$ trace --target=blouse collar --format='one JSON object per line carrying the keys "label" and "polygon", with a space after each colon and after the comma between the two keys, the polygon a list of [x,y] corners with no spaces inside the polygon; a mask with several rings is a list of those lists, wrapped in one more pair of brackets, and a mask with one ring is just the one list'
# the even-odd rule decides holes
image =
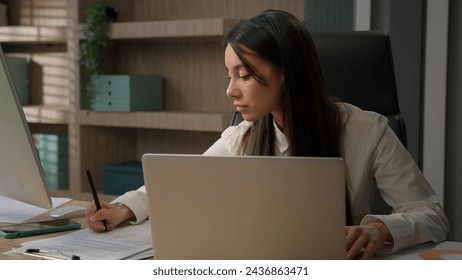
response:
{"label": "blouse collar", "polygon": [[279,128],[275,120],[273,118],[273,123],[276,136],[276,144],[278,151],[281,155],[288,155],[289,144],[288,143],[287,138],[284,134]]}

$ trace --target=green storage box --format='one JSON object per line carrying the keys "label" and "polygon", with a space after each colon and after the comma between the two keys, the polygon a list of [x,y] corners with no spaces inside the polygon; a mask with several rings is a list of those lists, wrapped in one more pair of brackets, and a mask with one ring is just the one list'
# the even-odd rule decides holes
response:
{"label": "green storage box", "polygon": [[126,162],[114,164],[109,164],[104,166],[103,174],[104,186],[104,193],[109,194],[116,195],[120,195],[126,192],[131,190],[135,190],[144,185],[144,180],[143,176],[142,165],[140,161],[134,161],[132,162]]}
{"label": "green storage box", "polygon": [[26,58],[10,56],[6,56],[6,60],[16,89],[17,94],[19,98],[21,105],[29,105],[29,87],[28,70],[29,64]]}
{"label": "green storage box", "polygon": [[39,155],[44,172],[46,176],[46,180],[48,188],[55,189],[68,189],[69,181],[68,154],[68,138],[67,134],[39,134]]}
{"label": "green storage box", "polygon": [[156,76],[141,76],[119,75],[100,75],[94,82],[95,95],[91,106],[91,110],[98,111],[127,112],[136,111],[157,111],[163,109],[163,78]]}

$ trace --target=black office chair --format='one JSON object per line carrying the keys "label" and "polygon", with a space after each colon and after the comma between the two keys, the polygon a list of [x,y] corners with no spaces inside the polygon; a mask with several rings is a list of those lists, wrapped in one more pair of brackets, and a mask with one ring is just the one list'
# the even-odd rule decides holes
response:
{"label": "black office chair", "polygon": [[[387,117],[390,126],[403,144],[407,146],[406,130],[403,119],[400,114],[391,48],[389,37],[386,32],[372,31],[353,31],[351,32],[313,33],[312,37],[316,47],[324,77],[330,92],[344,101],[359,107],[364,110],[374,111]],[[377,188],[375,188],[372,214],[386,214],[391,212],[391,207],[383,201]],[[237,112],[232,116],[231,125],[236,125],[242,121],[241,114]]]}
{"label": "black office chair", "polygon": [[357,106],[364,110],[374,111],[387,117],[390,126],[404,145],[407,146],[406,132],[403,119],[400,114],[390,40],[387,32],[373,31],[329,33],[316,33],[312,35],[317,49],[324,77],[330,92],[344,101]]}

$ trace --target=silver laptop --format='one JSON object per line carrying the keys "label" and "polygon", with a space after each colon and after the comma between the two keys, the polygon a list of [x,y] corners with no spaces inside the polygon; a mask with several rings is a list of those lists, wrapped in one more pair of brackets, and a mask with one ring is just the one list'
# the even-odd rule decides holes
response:
{"label": "silver laptop", "polygon": [[196,155],[145,154],[142,158],[143,170],[149,208],[149,214],[155,259],[215,259],[224,260],[253,259],[345,259],[345,185],[344,164],[342,159],[338,158],[266,157],[223,157]]}

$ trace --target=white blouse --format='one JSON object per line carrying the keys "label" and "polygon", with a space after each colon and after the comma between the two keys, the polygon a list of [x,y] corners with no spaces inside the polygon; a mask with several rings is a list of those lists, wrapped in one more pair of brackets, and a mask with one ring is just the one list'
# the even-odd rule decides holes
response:
{"label": "white blouse", "polygon": [[[343,143],[343,157],[346,168],[346,179],[350,200],[351,212],[354,224],[365,224],[380,220],[384,222],[390,230],[394,240],[394,244],[391,253],[428,241],[439,242],[446,240],[449,229],[448,220],[439,204],[437,196],[424,177],[414,160],[388,125],[385,117],[376,113],[362,110],[352,105],[344,103],[339,103],[339,107],[346,121]],[[243,136],[252,123],[244,121],[237,126],[231,126],[224,131],[219,139],[203,154],[212,155],[230,156],[239,154],[239,147]],[[148,217],[145,190],[144,186],[137,190],[129,192],[117,198],[114,202],[126,204],[135,214],[139,223]],[[386,215],[371,215],[371,200],[373,188],[376,183],[383,198],[393,209],[392,214]],[[275,124],[276,138],[276,155],[288,156],[288,140]]]}

